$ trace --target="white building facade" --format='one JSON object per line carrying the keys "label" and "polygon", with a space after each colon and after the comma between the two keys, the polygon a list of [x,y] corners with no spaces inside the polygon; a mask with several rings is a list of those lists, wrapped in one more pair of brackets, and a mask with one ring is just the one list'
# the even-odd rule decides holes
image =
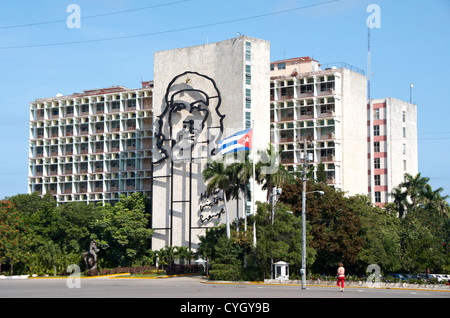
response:
{"label": "white building facade", "polygon": [[415,176],[418,172],[417,120],[417,106],[394,98],[385,98],[381,99],[370,99],[367,106],[368,118],[367,126],[368,132],[368,183],[368,191],[375,205],[382,207],[387,203],[393,202],[393,198],[388,194],[404,180],[404,174],[407,173]]}
{"label": "white building facade", "polygon": [[306,138],[308,143],[307,152],[312,159],[311,164],[316,173],[320,163],[324,166],[328,185],[345,191],[350,195],[367,192],[367,181],[364,177],[367,173],[367,119],[366,78],[361,71],[343,67],[332,67],[322,70],[318,62],[308,57],[276,61],[271,63],[271,102],[270,102],[272,142],[281,150],[281,163],[286,166],[289,171],[301,171],[303,162],[303,142]]}

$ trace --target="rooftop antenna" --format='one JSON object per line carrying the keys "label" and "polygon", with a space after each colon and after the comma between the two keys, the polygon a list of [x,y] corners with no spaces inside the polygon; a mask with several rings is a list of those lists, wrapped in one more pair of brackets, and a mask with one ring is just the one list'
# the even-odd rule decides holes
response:
{"label": "rooftop antenna", "polygon": [[371,74],[372,76],[370,67],[371,62],[370,57],[370,27],[368,27],[368,58],[367,65],[368,71],[367,69],[368,74],[367,76],[368,82],[367,86],[368,94],[368,100],[370,100],[370,88]]}

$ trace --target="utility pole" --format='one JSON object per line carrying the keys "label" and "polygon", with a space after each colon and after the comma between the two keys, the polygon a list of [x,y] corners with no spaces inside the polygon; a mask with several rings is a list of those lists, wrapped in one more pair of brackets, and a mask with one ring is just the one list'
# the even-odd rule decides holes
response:
{"label": "utility pole", "polygon": [[307,168],[308,162],[307,164],[308,159],[307,148],[307,141],[306,137],[303,141],[303,166],[302,179],[303,183],[302,196],[302,266],[301,270],[302,282],[302,289],[306,289],[306,196]]}

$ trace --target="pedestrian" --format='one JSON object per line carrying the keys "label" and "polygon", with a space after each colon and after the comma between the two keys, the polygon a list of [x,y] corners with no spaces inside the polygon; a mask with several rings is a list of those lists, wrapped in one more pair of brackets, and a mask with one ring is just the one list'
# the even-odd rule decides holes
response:
{"label": "pedestrian", "polygon": [[340,290],[338,291],[343,292],[344,290],[344,286],[345,274],[345,270],[342,262],[339,262],[338,265],[339,266],[337,272],[338,277],[337,280],[337,286],[339,286]]}

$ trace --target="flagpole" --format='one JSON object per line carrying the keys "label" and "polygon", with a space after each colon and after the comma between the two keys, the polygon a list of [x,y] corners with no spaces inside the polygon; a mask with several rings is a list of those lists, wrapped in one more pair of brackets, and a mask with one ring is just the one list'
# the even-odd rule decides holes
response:
{"label": "flagpole", "polygon": [[[253,144],[251,149],[252,153],[252,159],[253,177],[253,181],[252,179],[253,185],[253,189],[251,197],[252,199],[252,206],[254,219],[253,230],[253,246],[255,249],[256,245],[256,219],[255,196],[255,181],[256,177],[255,170],[255,163],[256,159],[255,152],[255,148]],[[252,130],[254,127],[254,120],[252,120]]]}

